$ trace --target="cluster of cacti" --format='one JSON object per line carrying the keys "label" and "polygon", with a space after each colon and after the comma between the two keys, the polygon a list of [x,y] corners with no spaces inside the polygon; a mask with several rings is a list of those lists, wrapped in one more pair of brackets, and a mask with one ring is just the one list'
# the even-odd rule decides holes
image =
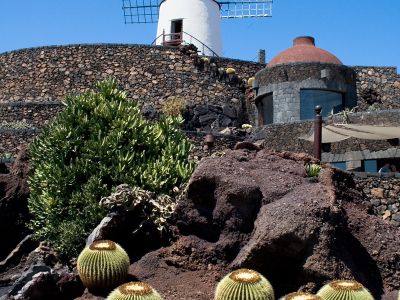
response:
{"label": "cluster of cacti", "polygon": [[87,288],[95,290],[104,290],[112,288],[122,283],[128,274],[129,262],[129,257],[122,247],[112,241],[106,240],[100,240],[94,242],[83,250],[79,256],[77,262],[77,269],[80,277],[83,283]]}
{"label": "cluster of cacti", "polygon": [[229,300],[233,299],[238,300],[273,300],[275,299],[273,287],[272,286],[267,279],[257,272],[253,270],[247,269],[240,269],[230,273],[221,280],[216,288],[214,300]]}
{"label": "cluster of cacti", "polygon": [[282,297],[278,300],[321,300],[323,299],[319,296],[304,292],[294,292],[289,294],[288,294],[283,297]]}
{"label": "cluster of cacti", "polygon": [[352,280],[337,280],[328,283],[321,288],[317,293],[322,299],[327,300],[345,299],[346,300],[375,300],[371,294],[363,285],[356,281]]}
{"label": "cluster of cacti", "polygon": [[314,177],[318,176],[322,168],[320,165],[316,164],[312,163],[314,164],[307,164],[305,167],[305,169],[307,177]]}
{"label": "cluster of cacti", "polygon": [[106,300],[162,300],[162,298],[157,291],[153,289],[150,285],[142,282],[130,282],[120,286],[110,293]]}
{"label": "cluster of cacti", "polygon": [[[78,272],[84,285],[90,289],[106,290],[114,287],[121,283],[126,277],[129,265],[129,258],[125,251],[117,244],[111,241],[105,240],[99,240],[84,249],[78,258],[77,265]],[[274,290],[269,281],[259,273],[250,269],[239,269],[228,274],[219,282],[215,291],[214,300],[275,300]],[[278,300],[375,300],[370,293],[362,284],[352,280],[337,280],[329,283],[322,287],[316,295],[304,292],[293,292],[282,297]],[[109,295],[106,300],[163,300],[157,291],[152,288],[149,284],[141,282],[130,282],[121,285],[112,291]]]}

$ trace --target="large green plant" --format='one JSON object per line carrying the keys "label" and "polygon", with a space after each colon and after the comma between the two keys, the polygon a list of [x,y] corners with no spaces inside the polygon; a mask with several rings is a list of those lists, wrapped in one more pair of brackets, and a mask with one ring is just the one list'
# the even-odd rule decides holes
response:
{"label": "large green plant", "polygon": [[183,119],[175,117],[165,117],[155,123],[150,123],[143,118],[136,103],[128,100],[125,92],[119,90],[115,79],[109,79],[97,84],[97,91],[92,91],[81,95],[68,97],[66,101],[66,108],[51,125],[43,130],[38,138],[34,140],[30,147],[33,174],[29,179],[31,193],[29,201],[29,209],[33,216],[30,226],[34,231],[37,238],[50,241],[62,253],[69,257],[77,255],[87,235],[106,212],[98,204],[101,197],[109,195],[115,186],[124,183],[160,194],[170,194],[173,188],[187,181],[193,170],[193,164],[187,160],[192,146],[179,128]]}

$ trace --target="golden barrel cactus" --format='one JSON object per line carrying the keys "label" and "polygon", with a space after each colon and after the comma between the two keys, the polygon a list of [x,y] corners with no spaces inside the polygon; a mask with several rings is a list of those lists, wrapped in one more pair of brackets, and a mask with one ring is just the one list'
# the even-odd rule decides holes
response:
{"label": "golden barrel cactus", "polygon": [[317,293],[323,300],[334,300],[338,299],[351,300],[374,300],[373,296],[370,293],[362,284],[356,281],[352,280],[337,280],[330,282],[322,287]]}
{"label": "golden barrel cactus", "polygon": [[129,262],[129,257],[123,248],[113,241],[105,240],[100,240],[94,242],[83,250],[79,256],[77,262],[77,269],[80,277],[83,283],[87,288],[95,290],[105,290],[113,288],[122,283],[128,274]]}
{"label": "golden barrel cactus", "polygon": [[110,293],[106,300],[162,300],[162,298],[157,291],[153,289],[150,285],[142,282],[130,282],[120,286]]}
{"label": "golden barrel cactus", "polygon": [[233,299],[238,300],[275,300],[274,291],[272,286],[267,279],[257,272],[253,270],[247,269],[240,269],[230,273],[221,280],[216,288],[214,300],[229,300]]}

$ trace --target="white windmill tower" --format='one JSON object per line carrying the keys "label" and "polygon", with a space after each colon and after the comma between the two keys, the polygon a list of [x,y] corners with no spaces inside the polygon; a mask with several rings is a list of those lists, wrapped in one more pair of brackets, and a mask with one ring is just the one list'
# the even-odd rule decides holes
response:
{"label": "white windmill tower", "polygon": [[158,45],[175,46],[182,44],[194,44],[202,55],[213,56],[220,56],[222,53],[220,18],[239,18],[262,17],[268,17],[272,16],[272,4],[273,0],[198,0],[122,0],[125,20],[125,23],[153,23],[158,22],[157,35],[154,44]]}

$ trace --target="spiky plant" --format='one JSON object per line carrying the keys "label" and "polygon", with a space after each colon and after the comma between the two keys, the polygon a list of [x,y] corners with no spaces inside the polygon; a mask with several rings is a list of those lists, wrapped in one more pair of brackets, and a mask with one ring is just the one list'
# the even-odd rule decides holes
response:
{"label": "spiky plant", "polygon": [[314,164],[307,164],[305,167],[305,169],[307,177],[317,177],[319,174],[322,168],[320,165],[316,164],[312,163]]}
{"label": "spiky plant", "polygon": [[106,300],[162,300],[162,298],[157,291],[153,289],[150,285],[142,282],[130,282],[120,286],[110,293]]}
{"label": "spiky plant", "polygon": [[47,127],[42,130],[40,134],[30,145],[29,153],[32,166],[32,172],[29,178],[30,193],[28,205],[32,217],[29,227],[33,230],[35,239],[50,242],[58,252],[68,259],[76,257],[83,247],[85,239],[106,214],[106,210],[98,205],[101,198],[110,195],[116,186],[124,183],[158,194],[172,195],[174,187],[182,185],[189,179],[195,164],[188,159],[192,146],[179,128],[183,121],[182,117],[163,116],[158,122],[147,121],[142,115],[137,103],[128,99],[127,93],[120,89],[115,78],[96,83],[96,90],[79,95],[67,97],[65,110]]}
{"label": "spiky plant", "polygon": [[247,269],[240,269],[230,273],[221,280],[218,285],[216,289],[214,300],[229,300],[233,299],[238,300],[275,300],[274,291],[272,286],[267,279],[257,272],[253,270]]}
{"label": "spiky plant", "polygon": [[360,283],[356,281],[352,280],[337,280],[330,282],[322,287],[317,293],[323,300],[334,300],[338,299],[349,300],[374,300],[374,299],[370,292]]}
{"label": "spiky plant", "polygon": [[79,256],[77,262],[77,269],[80,277],[83,283],[87,288],[95,290],[105,290],[113,288],[121,284],[128,274],[129,262],[129,257],[123,248],[118,244],[108,240],[100,240],[94,242],[83,250]]}
{"label": "spiky plant", "polygon": [[279,299],[282,300],[321,300],[323,299],[319,296],[304,292],[294,292],[289,294],[288,294],[281,298]]}

